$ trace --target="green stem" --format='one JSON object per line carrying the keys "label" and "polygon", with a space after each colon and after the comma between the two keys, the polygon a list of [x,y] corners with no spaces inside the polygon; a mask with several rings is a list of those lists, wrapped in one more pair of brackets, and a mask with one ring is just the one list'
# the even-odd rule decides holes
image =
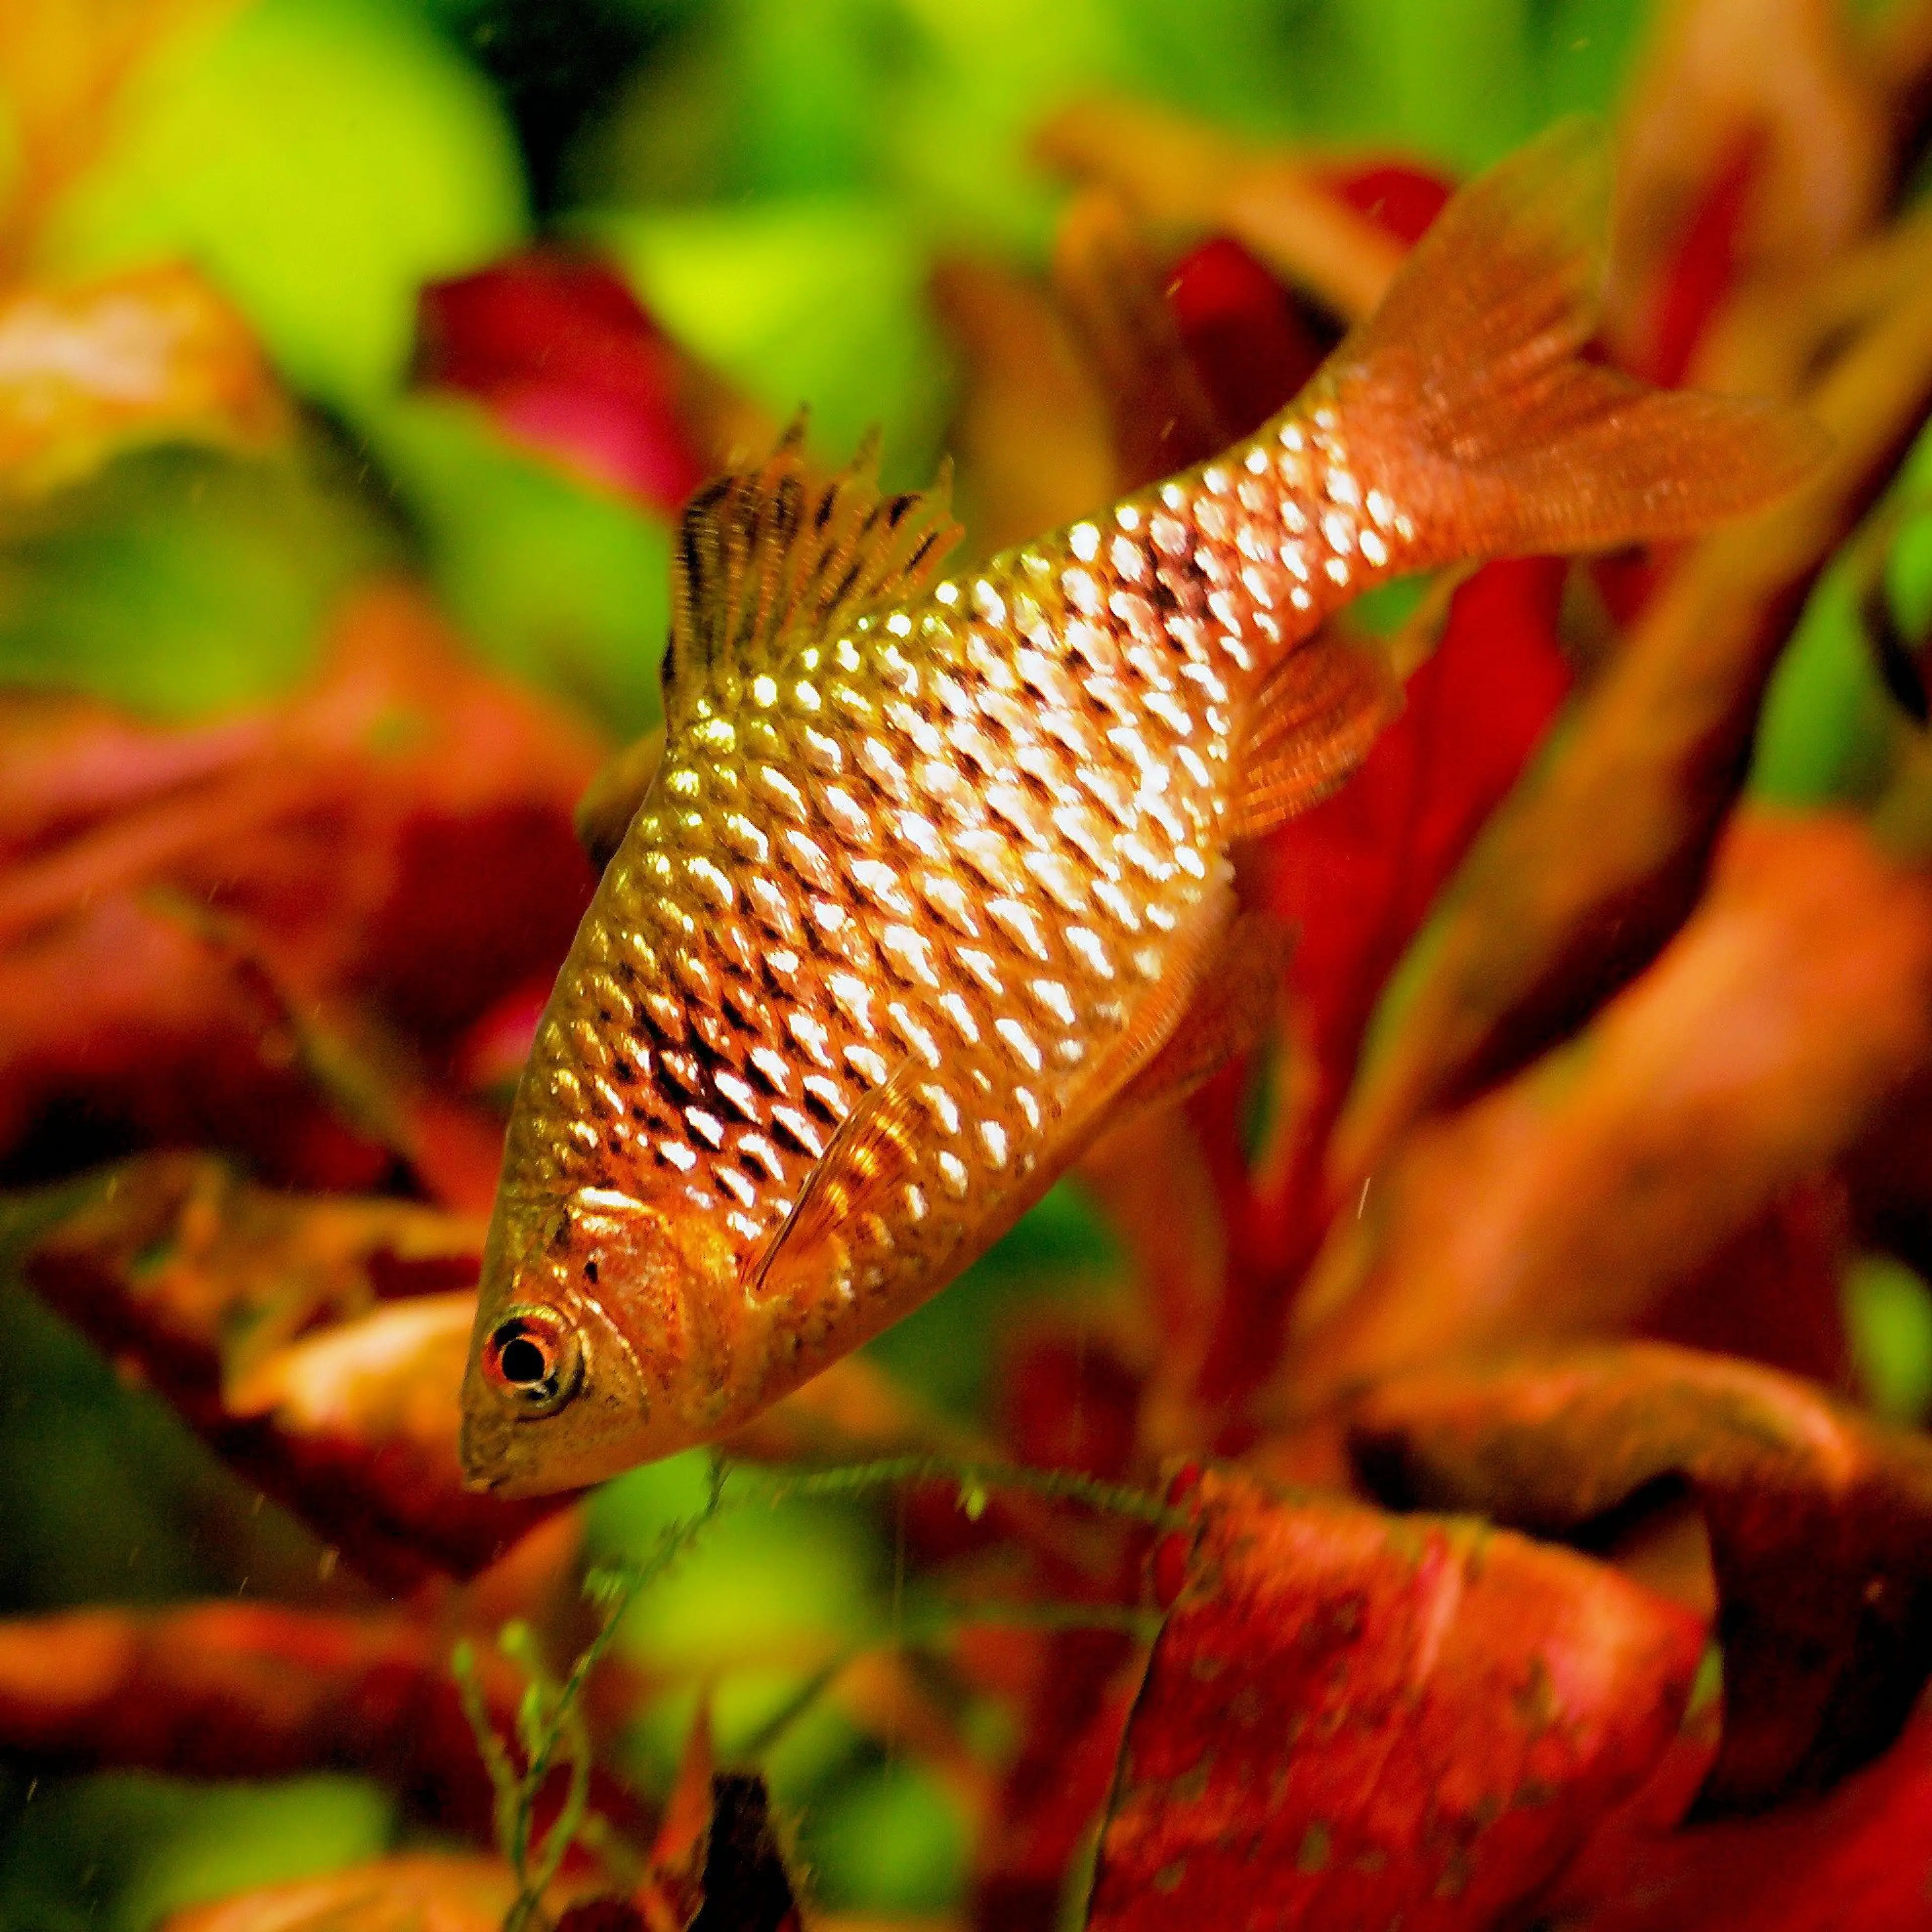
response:
{"label": "green stem", "polygon": [[1144,1490],[1103,1481],[1076,1471],[1035,1468],[1018,1465],[960,1462],[933,1454],[896,1457],[765,1478],[776,1498],[794,1496],[834,1496],[862,1493],[873,1490],[931,1481],[947,1481],[956,1486],[970,1514],[977,1514],[988,1491],[1006,1490],[1034,1495],[1049,1500],[1076,1502],[1097,1510],[1172,1530],[1186,1528],[1189,1520]]}

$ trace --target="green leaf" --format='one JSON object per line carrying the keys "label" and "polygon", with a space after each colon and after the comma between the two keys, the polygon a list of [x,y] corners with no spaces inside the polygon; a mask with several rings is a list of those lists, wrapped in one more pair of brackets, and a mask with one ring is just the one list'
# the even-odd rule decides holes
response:
{"label": "green leaf", "polygon": [[0,682],[80,691],[159,717],[179,718],[272,698],[296,682],[314,664],[319,628],[334,600],[358,577],[403,560],[394,530],[352,493],[326,458],[314,454],[250,461],[206,452],[171,448],[132,454],[50,502],[0,549]]}
{"label": "green leaf", "polygon": [[1889,1420],[1909,1424],[1923,1424],[1932,1413],[1932,1291],[1915,1271],[1889,1257],[1874,1255],[1861,1257],[1846,1273],[1844,1310],[1856,1372],[1873,1410]]}
{"label": "green leaf", "polygon": [[424,281],[470,268],[515,245],[526,226],[520,164],[508,124],[484,81],[413,10],[374,0],[260,0],[213,38],[198,37],[158,66],[124,137],[58,212],[50,235],[51,268],[86,272],[181,254],[203,265],[253,319],[284,373],[298,388],[340,404],[368,400],[397,383],[410,352],[417,290]]}
{"label": "green leaf", "polygon": [[118,1772],[44,1786],[26,1808],[0,1855],[0,1924],[48,1932],[143,1932],[180,1908],[272,1883],[318,1874],[380,1854],[390,1845],[394,1822],[393,1798],[373,1783],[344,1777],[319,1776],[254,1784],[198,1784]]}
{"label": "green leaf", "polygon": [[420,530],[426,563],[444,606],[470,639],[506,670],[569,699],[612,736],[634,736],[658,717],[658,676],[669,616],[669,532],[661,520],[615,492],[575,478],[544,458],[524,452],[500,435],[482,410],[461,398],[418,394],[363,412],[358,420],[370,451],[392,479],[400,506]]}
{"label": "green leaf", "polygon": [[1892,766],[1901,715],[1882,682],[1861,617],[1856,574],[1840,566],[1834,567],[1815,591],[1780,662],[1766,700],[1750,781],[1750,792],[1762,802],[1792,808],[1869,805],[1880,794]]}
{"label": "green leaf", "polygon": [[895,486],[928,480],[947,406],[947,363],[926,305],[926,250],[914,226],[880,201],[854,199],[800,200],[640,214],[586,214],[573,224],[586,238],[612,254],[647,308],[678,340],[783,418],[808,404],[814,446],[842,461],[871,424],[883,427],[886,478]]}
{"label": "green leaf", "polygon": [[801,1852],[814,1875],[816,1894],[827,1910],[884,1913],[940,1913],[957,1908],[964,1892],[969,1852],[968,1828],[960,1810],[936,1778],[915,1761],[904,1757],[866,1767],[807,1811],[801,1828]]}

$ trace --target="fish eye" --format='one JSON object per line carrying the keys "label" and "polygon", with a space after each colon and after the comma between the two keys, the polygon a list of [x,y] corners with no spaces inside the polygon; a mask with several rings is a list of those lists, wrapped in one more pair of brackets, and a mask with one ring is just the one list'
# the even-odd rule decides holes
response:
{"label": "fish eye", "polygon": [[562,1407],[576,1393],[583,1372],[583,1348],[577,1332],[553,1311],[536,1306],[512,1309],[491,1332],[484,1350],[484,1366],[490,1381],[531,1415],[548,1414]]}

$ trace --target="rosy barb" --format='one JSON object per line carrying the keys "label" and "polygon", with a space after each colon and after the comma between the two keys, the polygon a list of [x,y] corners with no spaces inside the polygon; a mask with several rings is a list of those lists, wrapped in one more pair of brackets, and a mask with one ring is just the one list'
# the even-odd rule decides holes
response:
{"label": "rosy barb", "polygon": [[513,1495],[589,1482],[728,1431],[909,1311],[979,1254],[1054,1181],[1111,1114],[1180,1094],[1237,1047],[1274,966],[1234,905],[1226,852],[1312,802],[1358,763],[1400,698],[1382,660],[1323,621],[1372,584],[1456,560],[1676,538],[1780,494],[1814,460],[1817,439],[1803,422],[1762,406],[1646,388],[1579,358],[1592,331],[1603,173],[1594,137],[1563,127],[1453,201],[1366,323],[1286,410],[1220,458],[956,580],[938,577],[954,532],[939,496],[880,496],[866,464],[814,484],[791,437],[763,467],[700,490],[680,530],[662,761],[609,866],[556,983],[513,1112],[465,1392],[465,1464],[472,1481]]}

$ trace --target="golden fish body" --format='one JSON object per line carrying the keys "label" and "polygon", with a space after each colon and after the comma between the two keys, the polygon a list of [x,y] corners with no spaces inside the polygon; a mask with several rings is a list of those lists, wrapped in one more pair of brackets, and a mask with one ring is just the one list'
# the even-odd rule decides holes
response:
{"label": "golden fish body", "polygon": [[1683,532],[1781,488],[1802,462],[1804,438],[1784,418],[1702,398],[1663,398],[1578,362],[1589,259],[1574,233],[1588,156],[1561,135],[1468,190],[1418,249],[1382,310],[1290,408],[1220,458],[962,578],[931,581],[947,530],[933,502],[879,496],[862,472],[812,487],[789,442],[760,470],[701,492],[684,522],[662,764],[586,913],[541,1025],[513,1112],[465,1394],[465,1460],[472,1480],[511,1494],[574,1485],[725,1432],[909,1311],[988,1246],[1064,1170],[1121,1096],[1175,1090],[1212,1062],[1214,983],[1231,926],[1228,845],[1302,807],[1354,766],[1392,709],[1392,682],[1374,657],[1320,629],[1336,608],[1380,579],[1463,556],[1600,545]]}

